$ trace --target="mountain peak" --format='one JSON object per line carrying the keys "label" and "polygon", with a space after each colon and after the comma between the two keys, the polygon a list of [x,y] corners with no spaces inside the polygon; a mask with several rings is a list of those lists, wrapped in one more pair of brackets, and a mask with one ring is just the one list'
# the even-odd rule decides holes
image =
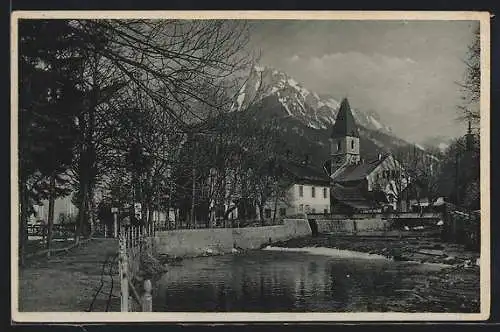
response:
{"label": "mountain peak", "polygon": [[[335,98],[327,96],[321,96],[315,92],[309,90],[295,79],[286,73],[269,66],[255,64],[251,69],[248,77],[238,96],[235,104],[233,110],[244,110],[270,96],[275,96],[283,110],[283,115],[296,118],[311,128],[320,129],[324,129],[331,128],[335,123],[340,104]],[[380,118],[374,111],[366,112],[350,108],[351,114],[357,124],[366,128],[387,133],[391,132],[388,126],[381,123]]]}

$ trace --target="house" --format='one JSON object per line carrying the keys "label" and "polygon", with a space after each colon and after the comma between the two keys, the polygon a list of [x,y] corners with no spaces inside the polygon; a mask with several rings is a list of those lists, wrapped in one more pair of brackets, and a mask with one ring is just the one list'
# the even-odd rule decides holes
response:
{"label": "house", "polygon": [[408,184],[408,180],[401,165],[391,154],[379,155],[373,160],[363,161],[360,157],[360,144],[359,131],[348,101],[344,99],[341,104],[336,121],[332,129],[332,134],[330,139],[331,147],[331,158],[326,170],[329,175],[331,183],[331,212],[348,213],[381,209],[384,205],[388,205],[395,209],[398,197]]}
{"label": "house", "polygon": [[301,215],[305,213],[330,213],[330,179],[322,170],[312,167],[307,157],[303,162],[289,161],[281,166],[284,178],[288,179],[289,185],[285,191],[285,195],[277,202],[270,201],[265,205],[264,215],[265,219],[272,219],[275,211],[277,217],[281,218],[287,216]]}
{"label": "house", "polygon": [[[54,204],[54,224],[58,224],[64,221],[64,220],[68,221],[77,217],[78,212],[78,208],[72,203],[71,196],[66,196],[55,199]],[[28,223],[33,224],[37,223],[37,221],[41,220],[45,223],[49,222],[48,221],[49,205],[49,200],[44,200],[38,205],[33,205],[34,212],[29,218]]]}

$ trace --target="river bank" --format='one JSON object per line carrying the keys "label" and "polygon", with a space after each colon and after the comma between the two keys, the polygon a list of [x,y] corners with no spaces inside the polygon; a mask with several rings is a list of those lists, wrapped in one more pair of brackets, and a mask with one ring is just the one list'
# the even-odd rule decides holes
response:
{"label": "river bank", "polygon": [[354,235],[326,234],[322,234],[316,237],[306,237],[296,238],[285,241],[272,242],[272,246],[293,248],[314,247],[337,248],[335,249],[347,250],[380,255],[399,261],[413,261],[423,263],[434,263],[452,265],[474,266],[479,264],[479,253],[467,249],[462,245],[442,242],[438,237],[422,236],[401,237],[395,236],[386,237],[382,236],[372,236],[366,235],[360,236]]}
{"label": "river bank", "polygon": [[270,245],[275,248],[330,248],[370,254],[376,257],[384,257],[396,261],[400,261],[437,267],[420,274],[409,273],[403,276],[403,283],[409,287],[398,290],[403,297],[393,305],[396,311],[420,312],[442,312],[443,308],[452,309],[456,312],[479,312],[480,298],[479,253],[467,250],[463,246],[445,243],[434,237],[421,237],[417,236],[404,238],[394,237],[389,238],[351,235],[334,235],[322,234],[316,237],[306,237],[276,242]]}

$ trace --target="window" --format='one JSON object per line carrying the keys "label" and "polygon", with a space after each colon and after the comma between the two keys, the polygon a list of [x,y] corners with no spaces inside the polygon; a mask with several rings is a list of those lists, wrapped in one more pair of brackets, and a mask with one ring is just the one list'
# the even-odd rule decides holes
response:
{"label": "window", "polygon": [[299,197],[303,197],[303,186],[301,186],[303,185],[299,186]]}
{"label": "window", "polygon": [[354,149],[354,140],[352,140],[351,143],[351,149]]}
{"label": "window", "polygon": [[323,188],[323,194],[324,198],[327,198],[328,194],[327,196],[327,188],[325,188],[327,187]]}
{"label": "window", "polygon": [[271,209],[265,209],[265,218],[271,218]]}
{"label": "window", "polygon": [[337,151],[341,151],[341,143],[339,140],[337,143]]}
{"label": "window", "polygon": [[314,198],[315,198],[315,187],[312,187],[311,190],[311,197]]}
{"label": "window", "polygon": [[279,212],[280,210],[280,216],[286,216],[286,208],[280,208]]}

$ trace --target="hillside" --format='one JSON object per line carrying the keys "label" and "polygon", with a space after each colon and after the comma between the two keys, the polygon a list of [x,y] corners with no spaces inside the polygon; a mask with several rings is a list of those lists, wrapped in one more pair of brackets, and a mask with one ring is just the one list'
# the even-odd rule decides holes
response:
{"label": "hillside", "polygon": [[[242,112],[253,112],[259,120],[264,122],[273,119],[277,120],[283,133],[282,137],[289,149],[293,150],[298,155],[309,155],[312,165],[321,168],[323,164],[329,157],[329,141],[340,103],[331,97],[319,95],[306,89],[286,74],[271,68],[256,67],[251,70],[249,77],[241,91],[232,110]],[[367,159],[375,158],[379,153],[394,152],[402,148],[413,147],[413,145],[393,135],[389,127],[383,124],[378,115],[372,111],[352,110],[359,129],[360,135],[360,153],[362,158]],[[417,149],[422,150],[418,145]]]}
{"label": "hillside", "polygon": [[[252,104],[265,98],[273,96],[276,97],[276,102],[282,105],[285,111],[287,116],[296,118],[309,127],[317,129],[327,129],[332,126],[335,120],[340,102],[332,97],[327,95],[321,95],[307,89],[287,74],[279,71],[273,68],[267,67],[254,66],[250,71],[248,78],[245,83],[240,92],[234,106],[234,110],[242,110],[247,108]],[[387,134],[391,134],[391,130],[389,126],[385,125],[376,112],[372,111],[364,111],[353,108],[351,109],[358,124],[368,129],[379,131]]]}

